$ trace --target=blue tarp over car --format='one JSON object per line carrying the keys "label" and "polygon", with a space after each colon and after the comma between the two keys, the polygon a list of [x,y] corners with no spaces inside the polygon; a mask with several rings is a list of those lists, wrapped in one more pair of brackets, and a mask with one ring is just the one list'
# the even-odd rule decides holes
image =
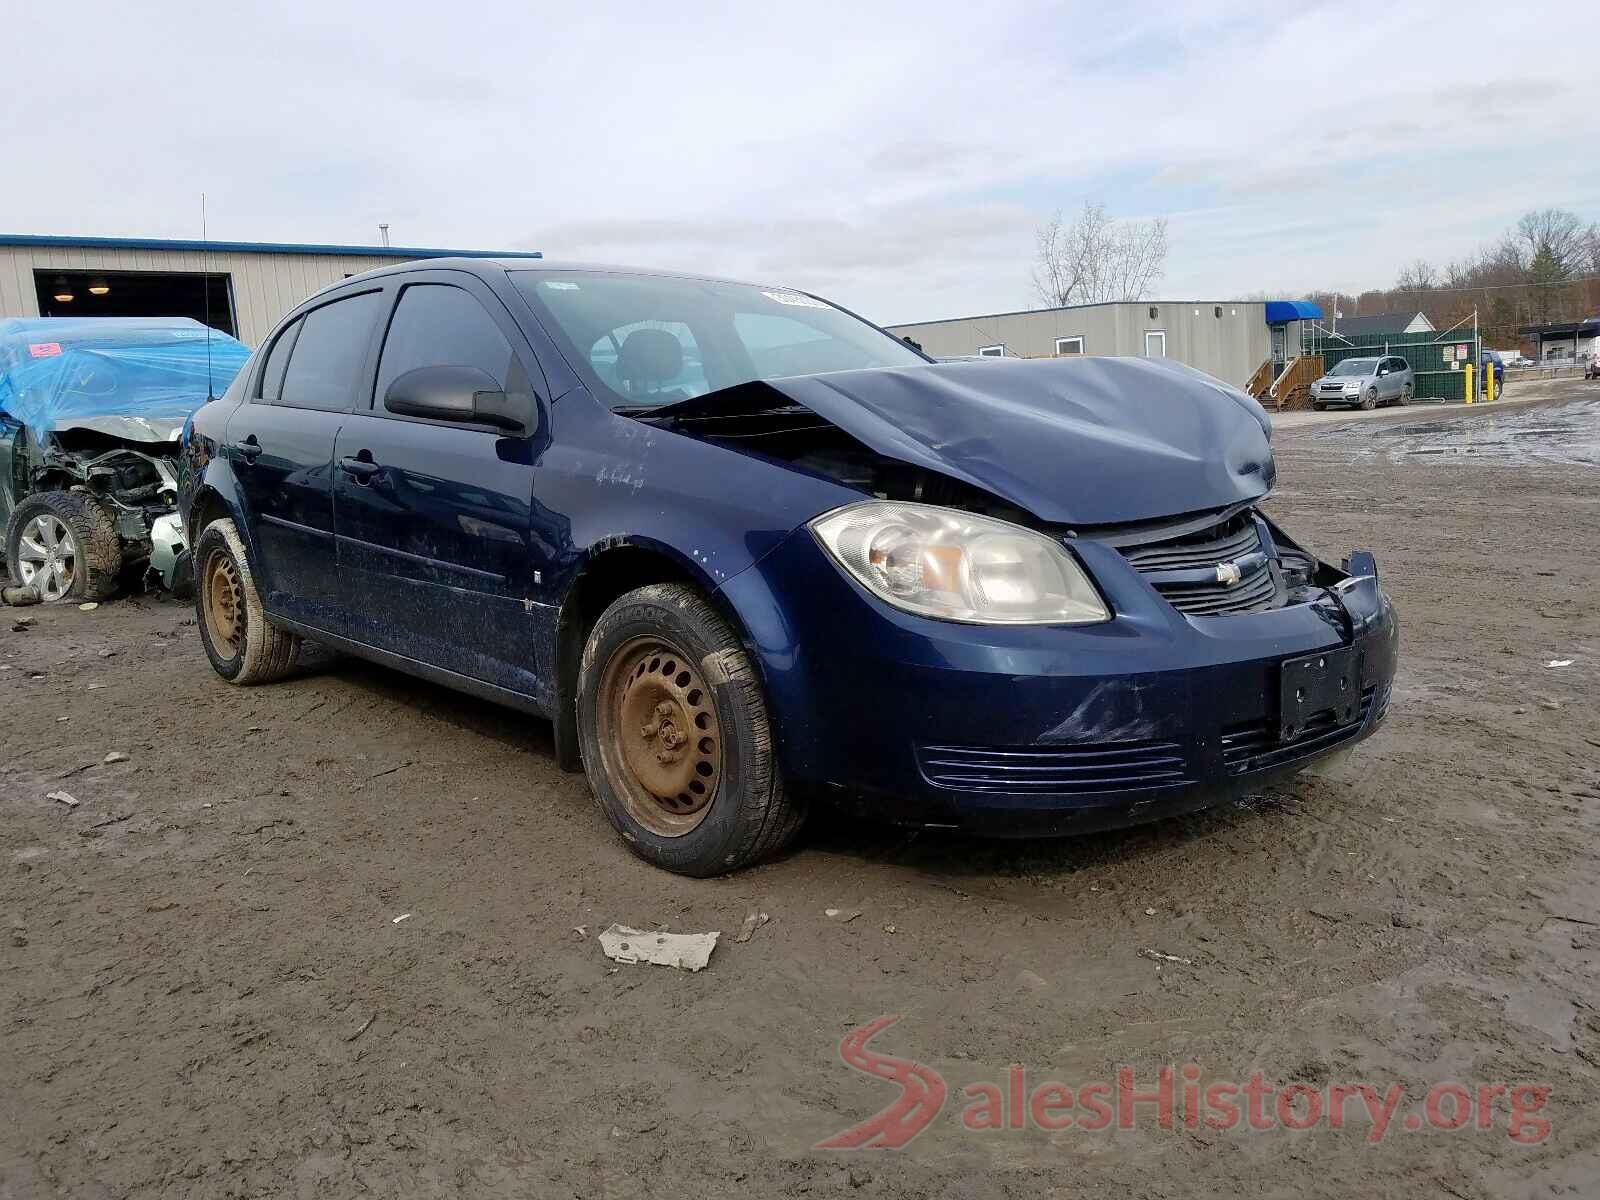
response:
{"label": "blue tarp over car", "polygon": [[188,318],[105,318],[45,318],[0,320],[0,411],[26,427],[36,440],[62,429],[89,429],[134,442],[166,442],[176,437],[187,417],[211,396],[221,395],[251,353],[243,343]]}

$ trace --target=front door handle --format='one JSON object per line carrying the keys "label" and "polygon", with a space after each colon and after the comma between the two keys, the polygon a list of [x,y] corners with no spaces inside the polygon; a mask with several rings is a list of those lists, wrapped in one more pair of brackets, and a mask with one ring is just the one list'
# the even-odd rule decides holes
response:
{"label": "front door handle", "polygon": [[359,483],[364,484],[370,481],[380,470],[380,466],[368,457],[347,457],[339,459],[339,466],[341,470],[352,477]]}

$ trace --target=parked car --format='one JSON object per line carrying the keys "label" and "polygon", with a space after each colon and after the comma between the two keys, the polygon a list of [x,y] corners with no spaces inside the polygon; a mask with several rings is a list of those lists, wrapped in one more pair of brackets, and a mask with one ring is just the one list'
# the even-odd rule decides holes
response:
{"label": "parked car", "polygon": [[160,318],[43,318],[0,321],[0,518],[5,530],[4,551],[12,585],[34,589],[43,602],[101,600],[153,564],[160,583],[172,585],[182,530],[175,511],[177,439],[186,417],[206,400],[210,387],[225,388],[250,353],[245,346],[192,320]]}
{"label": "parked car", "polygon": [[1589,356],[1586,362],[1584,376],[1585,380],[1592,380],[1600,377],[1600,353]]}
{"label": "parked car", "polygon": [[1494,381],[1494,394],[1498,396],[1503,393],[1506,385],[1506,363],[1498,352],[1486,349],[1480,359],[1477,387],[1483,392],[1489,371],[1493,369]]}
{"label": "parked car", "polygon": [[1310,396],[1313,408],[1320,412],[1335,403],[1370,410],[1381,404],[1409,404],[1414,394],[1415,384],[1414,372],[1406,360],[1396,356],[1345,358],[1311,385]]}
{"label": "parked car", "polygon": [[235,684],[260,684],[289,674],[308,639],[551,719],[558,761],[584,769],[606,815],[640,857],[690,876],[730,871],[782,848],[818,797],[906,826],[1048,835],[1146,820],[1241,793],[1369,735],[1386,713],[1397,650],[1397,621],[1366,552],[1335,566],[1312,555],[1258,508],[1275,479],[1268,416],[1249,396],[1171,360],[1102,358],[935,364],[890,334],[819,298],[788,288],[517,260],[448,260],[382,269],[338,283],[291,311],[223,396],[192,417],[182,460],[180,507],[194,548],[200,638],[218,675]]}

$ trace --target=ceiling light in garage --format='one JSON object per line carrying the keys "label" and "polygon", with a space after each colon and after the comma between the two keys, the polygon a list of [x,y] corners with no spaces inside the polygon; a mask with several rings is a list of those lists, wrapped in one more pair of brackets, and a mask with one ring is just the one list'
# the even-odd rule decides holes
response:
{"label": "ceiling light in garage", "polygon": [[56,282],[53,298],[58,303],[71,303],[75,297],[69,285],[64,277],[60,277]]}
{"label": "ceiling light in garage", "polygon": [[102,279],[96,279],[90,283],[88,290],[91,295],[98,296],[104,296],[110,293],[111,287]]}

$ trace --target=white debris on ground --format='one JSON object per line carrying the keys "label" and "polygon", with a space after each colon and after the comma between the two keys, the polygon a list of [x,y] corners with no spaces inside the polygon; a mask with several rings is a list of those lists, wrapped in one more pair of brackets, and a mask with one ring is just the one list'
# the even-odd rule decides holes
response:
{"label": "white debris on ground", "polygon": [[698,971],[706,967],[721,931],[695,934],[677,934],[659,931],[644,931],[613,924],[598,936],[603,953],[613,961],[630,964],[645,963],[667,966],[690,971]]}

